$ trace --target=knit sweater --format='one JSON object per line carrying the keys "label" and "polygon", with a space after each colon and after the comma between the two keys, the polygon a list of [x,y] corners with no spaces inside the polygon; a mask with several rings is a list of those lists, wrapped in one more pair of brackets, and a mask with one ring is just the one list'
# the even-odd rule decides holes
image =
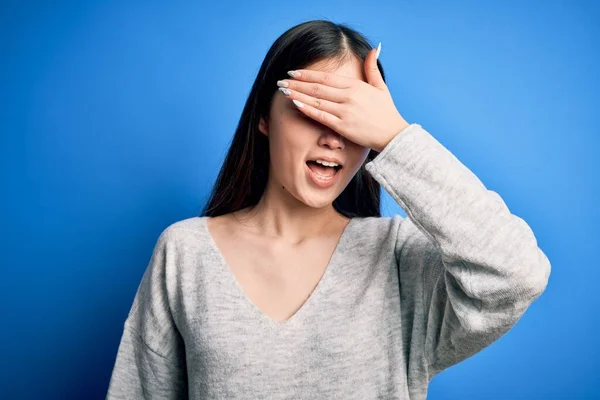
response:
{"label": "knit sweater", "polygon": [[406,212],[407,217],[355,217],[345,227],[318,285],[298,311],[286,321],[279,322],[266,316],[249,300],[223,258],[207,228],[207,217],[192,217],[172,223],[159,236],[124,325],[106,399],[426,399],[429,382],[438,373],[484,349],[511,329],[547,287],[551,266],[526,221],[511,213],[498,193],[487,189],[479,179],[421,125],[412,123],[395,136],[376,158],[366,164],[366,169]]}

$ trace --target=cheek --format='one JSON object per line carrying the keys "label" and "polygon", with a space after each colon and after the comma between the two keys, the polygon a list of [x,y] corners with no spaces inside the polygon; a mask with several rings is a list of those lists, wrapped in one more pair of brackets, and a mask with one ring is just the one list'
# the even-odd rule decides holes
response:
{"label": "cheek", "polygon": [[306,152],[305,147],[302,142],[298,140],[298,134],[292,135],[289,130],[285,132],[280,131],[270,137],[269,142],[271,166],[271,171],[276,179],[286,186],[292,186],[298,174],[303,172],[302,168],[303,156]]}
{"label": "cheek", "polygon": [[312,131],[306,124],[299,123],[295,118],[281,118],[277,124],[277,128],[272,132],[272,136],[269,140],[272,159],[277,159],[286,164],[296,163],[302,160],[305,155],[314,146],[315,138],[314,128]]}

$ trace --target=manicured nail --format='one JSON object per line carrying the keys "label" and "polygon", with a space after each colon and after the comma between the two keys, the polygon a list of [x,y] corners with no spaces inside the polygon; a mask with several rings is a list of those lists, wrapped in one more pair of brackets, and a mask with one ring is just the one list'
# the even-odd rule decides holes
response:
{"label": "manicured nail", "polygon": [[292,70],[287,72],[291,77],[296,78],[300,77],[301,73],[297,71]]}
{"label": "manicured nail", "polygon": [[289,96],[291,94],[290,90],[286,88],[280,88],[282,87],[278,88],[278,90],[282,92],[285,96]]}
{"label": "manicured nail", "polygon": [[282,87],[289,87],[289,82],[288,82],[284,80],[278,80],[277,82],[277,86]]}
{"label": "manicured nail", "polygon": [[381,49],[381,42],[379,42],[376,53],[376,59],[378,59]]}
{"label": "manicured nail", "polygon": [[304,107],[304,103],[301,102],[295,99],[291,100],[300,108]]}

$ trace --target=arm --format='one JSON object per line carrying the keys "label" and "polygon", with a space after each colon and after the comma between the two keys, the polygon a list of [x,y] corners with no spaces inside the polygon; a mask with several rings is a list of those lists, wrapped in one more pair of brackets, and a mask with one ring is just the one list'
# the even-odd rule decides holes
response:
{"label": "arm", "polygon": [[437,373],[471,356],[498,339],[518,321],[528,307],[546,288],[551,269],[549,261],[537,244],[535,236],[524,220],[511,213],[499,195],[485,187],[475,175],[423,128],[418,124],[411,124],[394,137],[377,157],[365,167],[406,212],[408,217],[401,222],[395,251],[399,269],[416,278],[401,282],[402,289],[412,297],[414,317],[412,335],[420,336],[416,345],[423,349],[429,381]]}
{"label": "arm", "polygon": [[158,239],[148,266],[140,283],[128,316],[124,324],[124,328],[108,390],[106,399],[140,399],[144,398],[177,399],[187,399],[187,376],[185,360],[185,347],[172,315],[168,287],[171,269],[175,267],[173,263],[173,242],[169,240],[168,231],[164,230]]}

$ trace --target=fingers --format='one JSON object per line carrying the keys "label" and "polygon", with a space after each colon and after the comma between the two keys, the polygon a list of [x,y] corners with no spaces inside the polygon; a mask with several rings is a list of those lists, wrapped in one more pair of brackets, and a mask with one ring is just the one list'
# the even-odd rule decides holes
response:
{"label": "fingers", "polygon": [[328,72],[309,69],[299,69],[294,71],[288,71],[289,75],[294,78],[294,81],[303,81],[319,83],[334,88],[343,89],[351,87],[354,79]]}
{"label": "fingers", "polygon": [[277,82],[278,86],[286,88],[317,98],[327,100],[331,102],[342,103],[347,100],[347,93],[344,89],[328,86],[324,84],[312,82],[299,81],[291,79],[285,79]]}
{"label": "fingers", "polygon": [[314,120],[342,134],[342,120],[336,116],[307,104],[300,102],[296,99],[292,100],[299,110]]}
{"label": "fingers", "polygon": [[281,88],[280,86],[279,90],[287,97],[291,100],[295,99],[314,108],[327,112],[339,118],[343,117],[342,116],[342,104],[330,101],[326,99],[317,97],[310,96],[301,92],[293,90],[289,88]]}
{"label": "fingers", "polygon": [[284,79],[277,82],[280,91],[293,102],[300,111],[312,119],[326,126],[343,135],[342,118],[345,104],[349,99],[349,94],[348,89],[353,87],[356,79],[344,77],[340,75],[322,71],[303,69],[292,71],[287,72],[293,79]]}
{"label": "fingers", "polygon": [[387,89],[387,86],[384,81],[378,66],[377,61],[378,57],[381,47],[381,42],[377,49],[372,49],[369,54],[368,54],[364,64],[365,74],[367,78],[367,82],[371,85],[380,89]]}

